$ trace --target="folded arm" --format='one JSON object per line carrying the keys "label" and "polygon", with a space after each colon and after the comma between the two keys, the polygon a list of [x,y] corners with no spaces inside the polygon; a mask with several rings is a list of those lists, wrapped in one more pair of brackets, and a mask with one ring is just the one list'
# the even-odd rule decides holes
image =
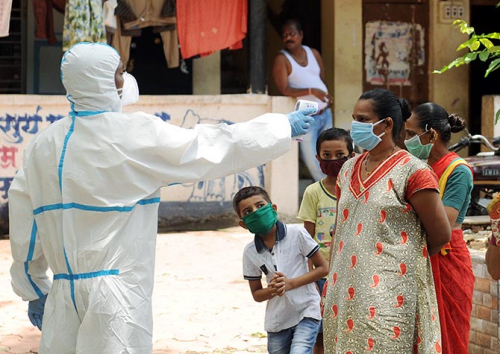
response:
{"label": "folded arm", "polygon": [[281,296],[287,291],[292,290],[316,281],[328,275],[328,263],[318,250],[310,259],[315,268],[306,273],[298,277],[289,279],[281,272],[275,272],[276,277],[277,275],[274,286],[277,290],[277,294]]}
{"label": "folded arm", "polygon": [[269,300],[273,298],[276,294],[276,290],[272,287],[263,288],[261,280],[250,280],[249,284],[251,291],[253,297],[256,302],[261,302]]}
{"label": "folded arm", "polygon": [[425,189],[417,192],[410,198],[410,202],[421,221],[426,231],[427,237],[428,252],[431,256],[439,252],[444,245],[450,241],[451,235],[451,229],[447,214],[437,191],[432,189]]}

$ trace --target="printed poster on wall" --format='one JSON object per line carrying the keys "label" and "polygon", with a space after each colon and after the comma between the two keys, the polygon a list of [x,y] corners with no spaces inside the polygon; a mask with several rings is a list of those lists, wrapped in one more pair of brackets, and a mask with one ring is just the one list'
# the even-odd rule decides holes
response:
{"label": "printed poster on wall", "polygon": [[425,61],[425,53],[424,30],[420,24],[404,22],[373,21],[366,23],[365,32],[365,61],[366,81],[373,85],[384,85],[411,86],[411,71],[416,69],[416,67],[424,65]]}

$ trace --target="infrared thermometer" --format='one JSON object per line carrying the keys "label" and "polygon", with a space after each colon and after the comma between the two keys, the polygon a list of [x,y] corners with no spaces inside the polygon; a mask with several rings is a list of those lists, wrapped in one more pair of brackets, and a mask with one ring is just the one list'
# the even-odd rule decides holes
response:
{"label": "infrared thermometer", "polygon": [[[306,114],[309,115],[313,115],[317,114],[319,110],[319,106],[317,102],[307,100],[299,99],[296,103],[294,111],[304,111],[309,112],[312,108],[313,112]],[[295,140],[299,142],[300,142],[304,141],[300,137],[296,137]]]}

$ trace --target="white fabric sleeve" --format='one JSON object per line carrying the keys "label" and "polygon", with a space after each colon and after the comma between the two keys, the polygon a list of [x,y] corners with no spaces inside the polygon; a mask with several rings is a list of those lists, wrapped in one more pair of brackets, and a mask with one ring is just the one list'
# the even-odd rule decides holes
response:
{"label": "white fabric sleeve", "polygon": [[10,270],[12,278],[11,282],[14,292],[18,295],[25,301],[35,300],[43,296],[49,292],[51,286],[51,282],[46,274],[48,265],[42,250],[33,213],[32,204],[26,190],[25,176],[22,168],[17,173],[8,192],[9,202],[9,226],[10,230],[9,235],[12,255],[14,260]]}
{"label": "white fabric sleeve", "polygon": [[192,129],[181,128],[164,122],[160,119],[155,119],[156,133],[156,143],[154,147],[155,159],[150,159],[151,163],[149,165],[155,175],[165,185],[172,183],[183,183],[216,179],[264,164],[284,154],[291,148],[291,128],[287,117],[282,114],[266,114],[246,122],[233,124],[198,124]]}
{"label": "white fabric sleeve", "polygon": [[305,257],[310,258],[319,250],[319,246],[316,241],[312,238],[305,228],[301,227],[299,227],[299,245],[301,254]]}
{"label": "white fabric sleeve", "polygon": [[262,272],[250,259],[247,249],[245,249],[243,256],[243,276],[245,280],[261,280],[262,276]]}

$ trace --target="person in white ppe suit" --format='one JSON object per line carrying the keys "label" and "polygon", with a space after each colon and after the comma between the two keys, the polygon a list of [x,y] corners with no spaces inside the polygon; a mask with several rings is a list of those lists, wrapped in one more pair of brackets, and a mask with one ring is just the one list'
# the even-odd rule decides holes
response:
{"label": "person in white ppe suit", "polygon": [[[306,133],[311,119],[298,111],[287,114],[266,114],[247,122],[230,125],[198,125],[193,129],[184,129],[167,123],[155,116],[140,112],[129,114],[122,113],[122,99],[131,103],[139,97],[134,78],[125,74],[118,53],[111,47],[101,44],[80,43],[71,48],[64,56],[61,64],[61,76],[71,107],[70,115],[54,123],[38,134],[26,148],[23,166],[17,173],[9,191],[10,239],[14,261],[11,270],[13,290],[29,304],[29,317],[42,331],[39,353],[63,354],[68,353],[152,353],[152,297],[160,188],[169,184],[215,179],[265,163],[287,152],[291,144],[291,137]],[[46,274],[49,266],[54,275],[51,281]]]}

